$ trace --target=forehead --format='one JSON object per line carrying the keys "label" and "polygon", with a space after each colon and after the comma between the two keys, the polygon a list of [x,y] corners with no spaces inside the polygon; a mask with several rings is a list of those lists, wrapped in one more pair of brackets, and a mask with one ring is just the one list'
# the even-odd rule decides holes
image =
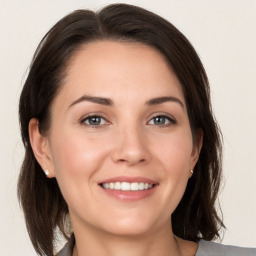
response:
{"label": "forehead", "polygon": [[158,51],[152,47],[140,43],[128,42],[100,41],[85,43],[74,55],[70,61],[66,71],[66,77],[64,81],[62,92],[73,98],[79,97],[83,94],[99,95],[103,97],[113,97],[127,94],[131,97],[135,97],[139,95],[150,98],[160,96],[164,96],[171,93],[174,96],[178,96],[184,100],[181,86],[176,76],[171,69],[165,57]]}

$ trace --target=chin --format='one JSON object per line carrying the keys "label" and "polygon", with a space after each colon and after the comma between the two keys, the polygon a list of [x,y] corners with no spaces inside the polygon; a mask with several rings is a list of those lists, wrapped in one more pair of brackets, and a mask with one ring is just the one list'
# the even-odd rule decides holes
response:
{"label": "chin", "polygon": [[135,236],[146,235],[146,234],[151,232],[157,228],[156,224],[155,226],[155,221],[146,218],[140,219],[142,218],[136,218],[126,217],[128,218],[117,219],[117,218],[108,223],[105,223],[105,230],[109,233],[120,236]]}

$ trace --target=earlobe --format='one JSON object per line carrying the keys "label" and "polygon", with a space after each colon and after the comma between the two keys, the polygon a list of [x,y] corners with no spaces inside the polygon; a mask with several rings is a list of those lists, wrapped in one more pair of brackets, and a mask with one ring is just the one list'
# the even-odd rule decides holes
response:
{"label": "earlobe", "polygon": [[52,161],[51,152],[49,144],[48,137],[41,134],[39,130],[39,122],[36,118],[32,118],[29,123],[29,133],[30,143],[35,157],[47,177],[51,178],[55,176],[54,171],[54,167]]}

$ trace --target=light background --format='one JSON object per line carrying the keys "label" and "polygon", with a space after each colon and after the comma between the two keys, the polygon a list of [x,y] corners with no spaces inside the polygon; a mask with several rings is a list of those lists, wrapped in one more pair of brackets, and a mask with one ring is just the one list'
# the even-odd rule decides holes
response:
{"label": "light background", "polygon": [[[212,91],[213,108],[223,132],[225,145],[224,166],[225,185],[220,196],[224,219],[227,229],[223,240],[225,244],[256,247],[256,169],[255,165],[256,155],[256,104],[255,100],[256,88],[256,1],[217,0],[213,1],[201,0],[152,0],[130,1],[122,1],[124,2],[138,5],[155,12],[166,18],[185,34],[195,47],[204,64],[210,80]],[[118,1],[96,1],[88,0],[80,1],[54,0],[35,1],[23,0],[0,0],[0,116],[1,120],[0,131],[0,168],[1,172],[0,185],[0,202],[1,206],[0,215],[0,255],[24,255],[28,256],[36,255],[31,245],[26,231],[22,213],[19,208],[16,196],[16,186],[19,169],[24,153],[19,133],[17,113],[19,96],[28,66],[37,45],[44,34],[62,17],[73,10],[80,8],[89,8],[96,10],[102,7],[107,3],[113,3]]]}

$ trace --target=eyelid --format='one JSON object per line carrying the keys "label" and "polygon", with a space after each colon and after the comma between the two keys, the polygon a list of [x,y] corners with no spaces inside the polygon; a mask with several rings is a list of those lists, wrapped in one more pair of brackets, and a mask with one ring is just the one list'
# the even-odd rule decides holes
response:
{"label": "eyelid", "polygon": [[[103,113],[95,112],[91,113],[89,113],[83,116],[79,119],[79,123],[80,123],[89,127],[98,127],[98,128],[103,126],[111,124],[111,123],[108,119]],[[157,126],[164,126],[173,125],[177,123],[176,119],[172,115],[165,113],[161,112],[157,112],[150,115],[147,119],[150,120],[146,123],[148,124],[153,118],[160,117],[164,117],[168,119],[170,123],[171,124],[159,125]],[[106,123],[104,124],[97,125],[93,125],[85,124],[86,119],[90,118],[91,117],[98,117],[104,119]]]}
{"label": "eyelid", "polygon": [[[171,125],[173,125],[177,123],[176,119],[171,115],[166,113],[161,113],[162,112],[158,113],[155,113],[149,117],[149,121],[147,123],[151,121],[153,118],[160,117],[164,117],[168,119],[170,121]],[[164,126],[168,126],[168,124],[166,125],[161,125]]]}
{"label": "eyelid", "polygon": [[[84,115],[81,119],[80,117],[79,123],[81,123],[83,125],[90,127],[95,127],[99,128],[99,127],[111,124],[105,116],[104,118],[104,115],[100,113],[88,113],[90,114]],[[90,125],[85,123],[85,122],[88,118],[92,118],[90,117],[98,117],[103,119],[107,122],[105,124],[97,125]]]}

